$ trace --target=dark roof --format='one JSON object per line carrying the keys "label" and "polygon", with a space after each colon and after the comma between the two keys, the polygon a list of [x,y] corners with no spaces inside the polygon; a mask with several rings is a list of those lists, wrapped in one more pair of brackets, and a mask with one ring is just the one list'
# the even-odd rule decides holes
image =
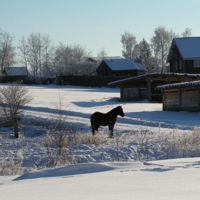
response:
{"label": "dark roof", "polygon": [[183,78],[192,78],[196,77],[200,79],[200,74],[195,74],[179,73],[165,73],[159,72],[161,73],[157,72],[159,73],[150,73],[137,76],[124,79],[108,83],[109,86],[114,86],[119,85],[123,83],[126,83],[140,80],[144,80],[145,78],[152,77],[160,77],[164,79],[165,78],[169,77],[174,78],[172,77],[180,78],[178,77]]}
{"label": "dark roof", "polygon": [[5,67],[4,70],[7,76],[24,76],[28,75],[28,72],[26,67]]}
{"label": "dark roof", "polygon": [[119,71],[130,70],[141,71],[145,71],[145,68],[139,63],[135,63],[128,59],[104,59],[99,66],[96,71],[99,72],[104,62],[112,71]]}
{"label": "dark roof", "polygon": [[185,38],[174,38],[172,42],[168,57],[167,61],[171,60],[173,53],[174,47],[176,46],[183,60],[196,59],[200,58],[200,37],[187,37]]}
{"label": "dark roof", "polygon": [[195,87],[200,86],[200,81],[192,81],[190,82],[183,82],[179,83],[167,84],[158,86],[154,89],[160,90],[171,89],[176,88],[191,87]]}

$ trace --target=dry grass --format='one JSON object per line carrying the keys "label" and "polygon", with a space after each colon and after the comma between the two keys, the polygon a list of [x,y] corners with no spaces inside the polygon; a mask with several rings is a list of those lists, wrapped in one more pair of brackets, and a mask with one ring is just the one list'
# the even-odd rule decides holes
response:
{"label": "dry grass", "polygon": [[100,133],[97,134],[93,136],[91,133],[76,133],[74,137],[74,141],[73,143],[74,145],[87,144],[100,145],[107,142],[108,140],[108,138],[106,134]]}
{"label": "dry grass", "polygon": [[13,157],[9,159],[5,159],[5,158],[1,160],[0,161],[0,174],[1,176],[16,175],[21,173],[21,168],[22,162],[21,151],[18,151],[16,158]]}

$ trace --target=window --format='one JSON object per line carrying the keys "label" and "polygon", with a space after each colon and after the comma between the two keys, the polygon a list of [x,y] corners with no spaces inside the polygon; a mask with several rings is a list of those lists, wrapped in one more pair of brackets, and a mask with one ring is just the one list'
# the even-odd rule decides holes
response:
{"label": "window", "polygon": [[194,62],[194,67],[200,67],[200,59],[195,59]]}

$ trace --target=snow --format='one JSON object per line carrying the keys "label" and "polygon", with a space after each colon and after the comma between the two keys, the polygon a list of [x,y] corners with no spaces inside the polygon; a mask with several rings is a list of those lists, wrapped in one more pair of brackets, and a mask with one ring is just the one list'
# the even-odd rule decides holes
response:
{"label": "snow", "polygon": [[25,67],[5,67],[5,69],[6,75],[11,76],[27,76],[28,74],[27,68]]}
{"label": "snow", "polygon": [[118,85],[121,83],[131,82],[131,81],[133,82],[137,80],[143,80],[144,82],[145,78],[150,77],[150,78],[155,77],[170,78],[177,77],[181,77],[186,78],[184,77],[196,78],[200,77],[200,75],[199,74],[195,74],[179,73],[173,73],[169,72],[165,73],[159,72],[154,72],[156,73],[151,73],[139,75],[134,77],[127,78],[122,80],[115,81],[108,83],[109,86],[113,86]]}
{"label": "snow", "polygon": [[200,51],[199,53],[200,45],[200,37],[189,37],[185,38],[174,38],[173,40],[175,43],[184,61],[185,60],[191,59],[191,60],[196,58],[196,59],[200,58]]}
{"label": "snow", "polygon": [[189,82],[183,82],[179,83],[167,84],[158,86],[155,88],[159,90],[168,89],[174,88],[189,87],[198,87],[200,85],[200,81],[191,81]]}
{"label": "snow", "polygon": [[102,60],[111,68],[111,70],[115,71],[126,70],[132,70],[145,71],[145,69],[141,64],[132,62],[131,60],[127,59],[106,59]]}
{"label": "snow", "polygon": [[[200,157],[188,158],[191,156],[176,159],[166,159],[167,157],[159,152],[155,153],[154,151],[160,144],[160,140],[154,140],[153,135],[159,138],[173,134],[181,135],[189,133],[193,130],[194,126],[199,126],[200,113],[162,111],[162,104],[158,103],[153,104],[146,101],[133,103],[127,102],[119,102],[120,88],[101,88],[47,85],[49,86],[27,86],[30,94],[34,97],[33,101],[26,106],[22,121],[22,125],[26,121],[26,126],[22,126],[20,130],[24,137],[17,139],[11,137],[11,130],[7,128],[1,128],[0,139],[0,157],[8,157],[14,154],[18,148],[22,150],[24,172],[20,175],[0,176],[0,199],[4,199],[8,200],[13,199],[27,200],[38,199],[47,200],[60,199],[79,199],[83,200],[94,199],[99,200],[105,199],[110,200],[115,199],[142,199],[146,200],[159,199],[181,200],[186,199],[200,199],[200,193],[199,187],[200,179]],[[71,126],[75,125],[81,134],[91,133],[90,123],[89,119],[91,114],[96,111],[107,112],[118,105],[122,105],[125,114],[125,118],[119,117],[115,126],[114,133],[120,134],[120,161],[118,162],[116,158],[116,151],[114,147],[117,138],[109,139],[107,143],[98,146],[92,145],[83,145],[78,146],[73,149],[75,155],[82,159],[74,165],[67,165],[54,168],[32,167],[35,161],[45,155],[45,148],[41,146],[43,135],[48,130],[41,125],[53,120],[59,108],[60,100],[62,105],[63,113]],[[149,138],[153,144],[150,147],[149,159],[140,161],[136,158],[135,154],[137,142],[138,130],[150,131]],[[101,127],[99,132],[105,136],[108,132],[107,127]],[[173,158],[176,152],[172,155],[168,155],[168,158]]]}

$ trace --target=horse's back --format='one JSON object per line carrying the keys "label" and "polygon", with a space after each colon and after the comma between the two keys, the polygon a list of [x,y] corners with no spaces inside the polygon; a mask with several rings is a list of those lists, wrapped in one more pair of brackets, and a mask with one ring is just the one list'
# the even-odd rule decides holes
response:
{"label": "horse's back", "polygon": [[91,117],[91,123],[94,124],[98,124],[103,126],[107,126],[108,125],[107,118],[107,117],[105,113],[98,112],[96,112],[92,114]]}

